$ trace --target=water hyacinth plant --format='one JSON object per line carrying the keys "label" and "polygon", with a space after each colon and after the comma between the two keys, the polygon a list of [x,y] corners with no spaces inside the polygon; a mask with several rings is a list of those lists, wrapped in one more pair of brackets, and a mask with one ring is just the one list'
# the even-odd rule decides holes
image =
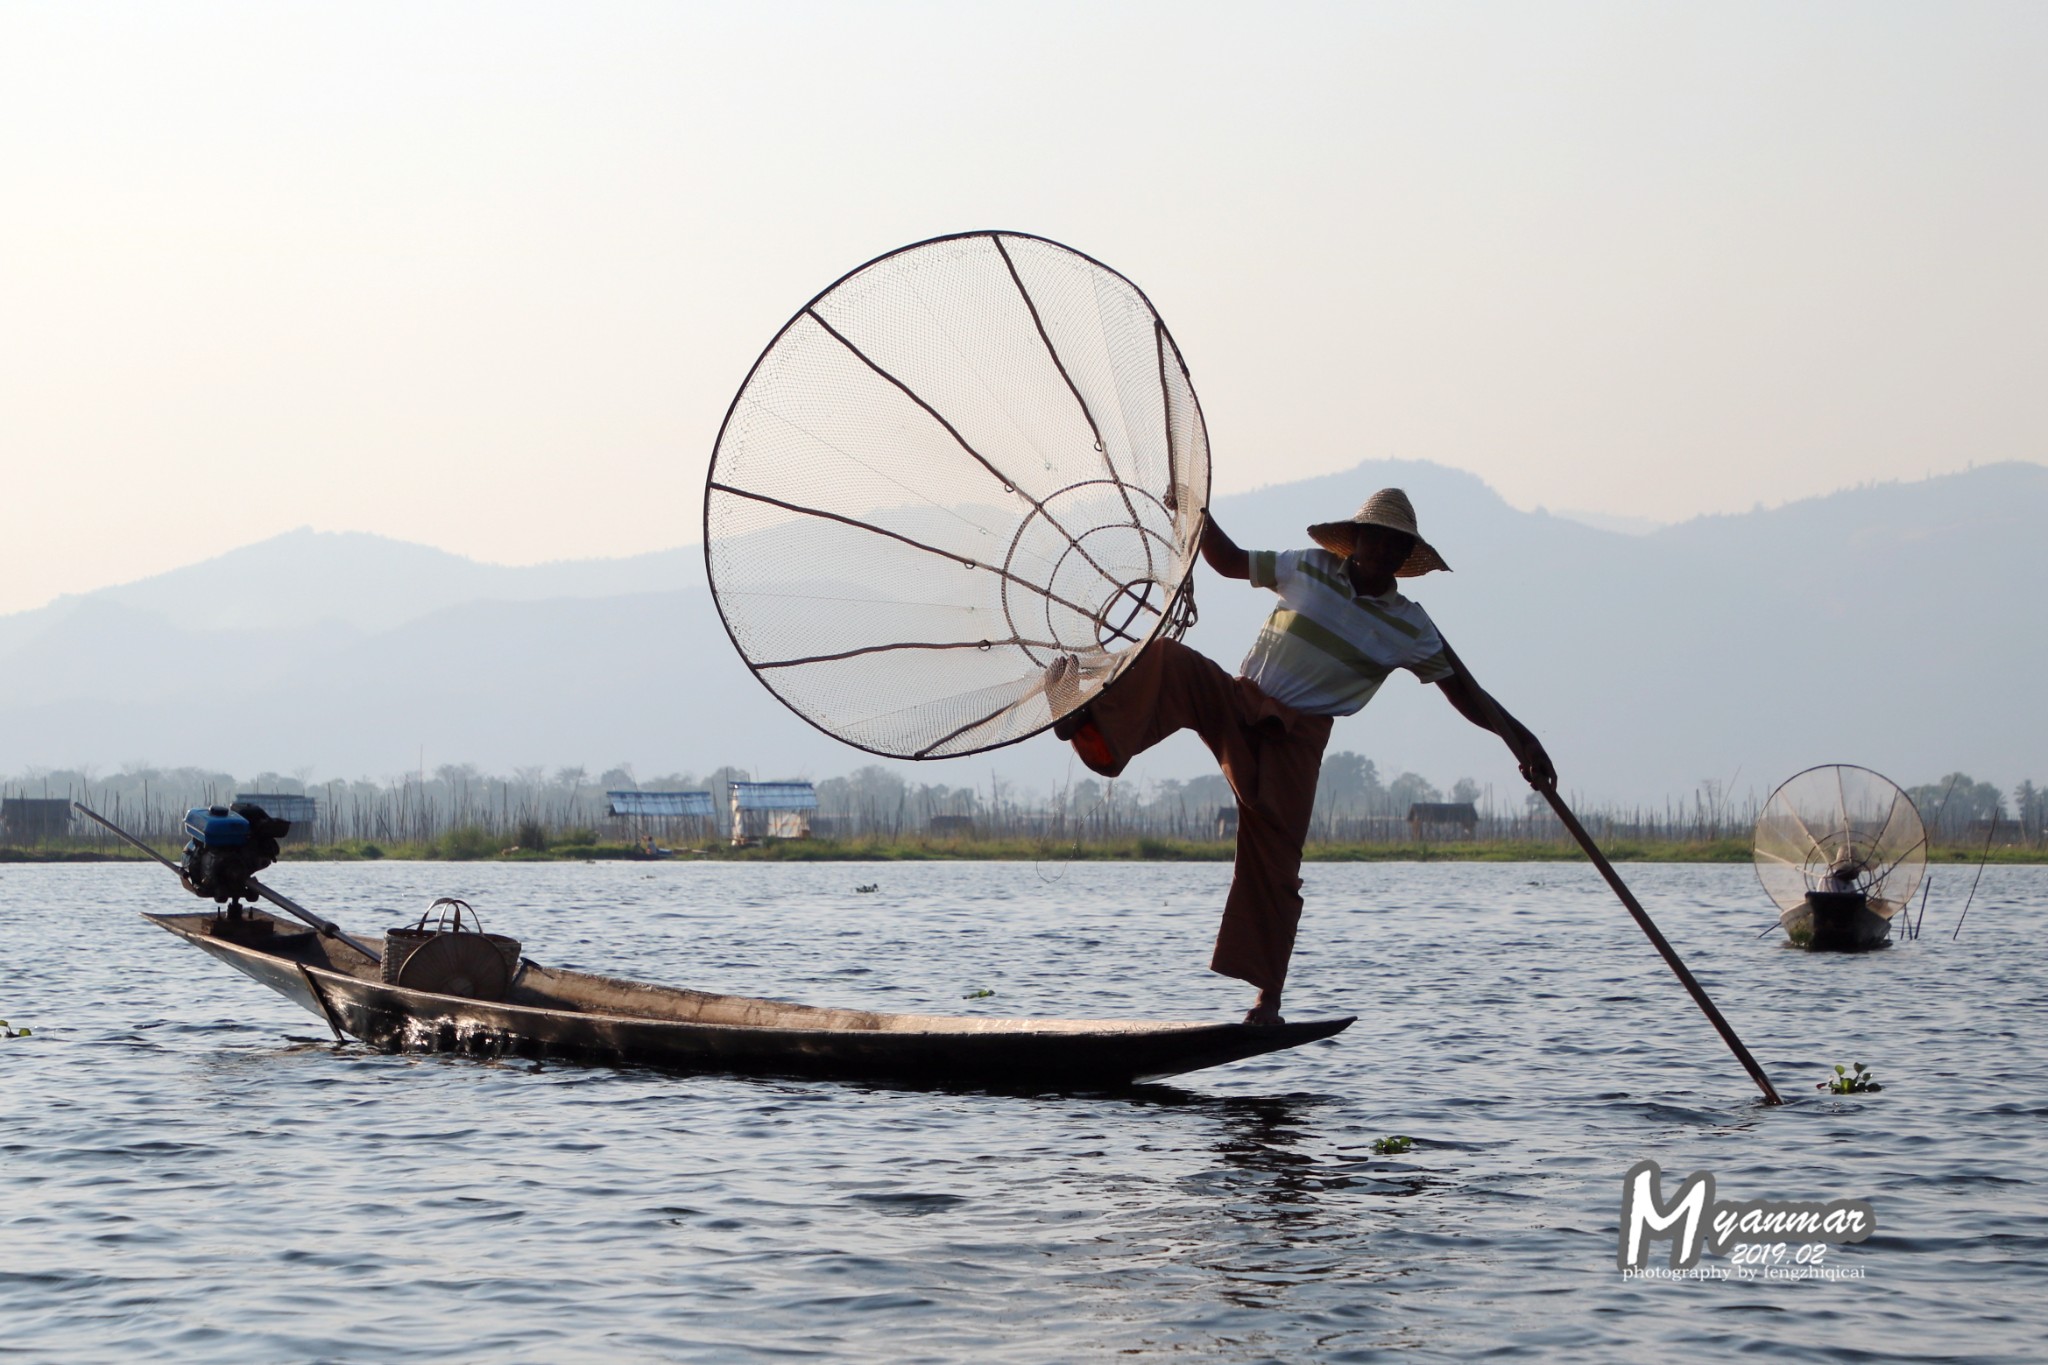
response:
{"label": "water hyacinth plant", "polygon": [[1852,1071],[1839,1064],[1834,1066],[1835,1078],[1819,1084],[1816,1088],[1836,1094],[1876,1093],[1882,1091],[1883,1086],[1877,1082],[1865,1063],[1855,1062]]}
{"label": "water hyacinth plant", "polygon": [[0,1037],[26,1037],[31,1035],[31,1029],[25,1026],[18,1029],[13,1028],[7,1020],[0,1019]]}
{"label": "water hyacinth plant", "polygon": [[1412,1137],[1396,1135],[1375,1139],[1371,1145],[1376,1154],[1386,1155],[1406,1153],[1412,1149],[1413,1141]]}

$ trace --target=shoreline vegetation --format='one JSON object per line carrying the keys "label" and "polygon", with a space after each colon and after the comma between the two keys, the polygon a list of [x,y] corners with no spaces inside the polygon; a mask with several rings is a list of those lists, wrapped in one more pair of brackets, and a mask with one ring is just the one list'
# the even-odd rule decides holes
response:
{"label": "shoreline vegetation", "polygon": [[[551,862],[649,861],[782,862],[1000,861],[1065,863],[1074,861],[1173,862],[1230,862],[1232,842],[1132,836],[1060,841],[1022,837],[873,837],[773,840],[738,848],[715,841],[650,858],[634,843],[558,837],[543,848],[503,847],[483,829],[458,829],[431,840],[384,843],[356,840],[323,845],[285,847],[280,862],[450,861]],[[1546,840],[1504,839],[1444,842],[1309,842],[1304,853],[1306,862],[1584,862],[1576,844]],[[1619,837],[1601,843],[1602,851],[1615,863],[1748,863],[1752,854],[1748,837],[1692,840]],[[0,864],[146,862],[145,855],[127,848],[70,843],[20,848],[0,846]],[[1945,844],[1929,849],[1931,865],[2048,864],[2048,847]],[[159,851],[175,861],[183,845],[158,843]]]}
{"label": "shoreline vegetation", "polygon": [[[814,783],[784,782],[797,806],[755,808],[743,823],[747,835],[795,834],[733,847],[730,838],[745,772],[732,768],[638,780],[625,764],[594,776],[583,768],[525,769],[497,778],[464,765],[406,774],[386,782],[318,783],[269,771],[243,781],[227,773],[132,766],[117,774],[38,772],[0,781],[0,863],[121,860],[141,856],[73,809],[80,802],[172,859],[180,856],[188,809],[250,799],[294,824],[282,850],[286,861],[603,861],[644,859],[647,841],[673,850],[672,860],[799,862],[1002,861],[1056,864],[1078,861],[1229,862],[1238,811],[1221,775],[1145,783],[1085,780],[1048,793],[1023,792],[993,774],[986,789],[915,785],[878,765]],[[1531,794],[1502,806],[1491,790],[1461,778],[1447,795],[1411,772],[1383,782],[1370,758],[1342,750],[1324,758],[1305,855],[1308,862],[1420,861],[1569,862],[1584,856],[1544,802]],[[1570,798],[1601,849],[1615,862],[1748,862],[1760,801],[1755,792],[1735,799],[1719,783],[1703,782],[1690,796],[1653,805],[1606,806]],[[1974,864],[1986,853],[2000,863],[2048,863],[2048,786],[2024,781],[2007,793],[1960,772],[1907,792],[1924,817],[1937,864]],[[630,793],[661,797],[665,805],[635,810]]]}

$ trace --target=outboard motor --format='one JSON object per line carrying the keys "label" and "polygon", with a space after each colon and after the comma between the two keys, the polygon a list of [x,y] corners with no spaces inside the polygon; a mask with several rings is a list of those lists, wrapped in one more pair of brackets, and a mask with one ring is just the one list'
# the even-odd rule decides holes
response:
{"label": "outboard motor", "polygon": [[279,840],[290,831],[290,822],[270,816],[261,807],[249,802],[189,809],[184,826],[189,839],[179,866],[185,885],[196,895],[230,905],[230,917],[240,918],[241,900],[254,898],[247,882],[278,859],[280,851]]}

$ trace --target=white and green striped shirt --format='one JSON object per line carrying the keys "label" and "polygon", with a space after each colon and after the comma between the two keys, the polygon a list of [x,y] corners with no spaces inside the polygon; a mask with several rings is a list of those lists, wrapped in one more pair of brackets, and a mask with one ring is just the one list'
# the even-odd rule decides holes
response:
{"label": "white and green striped shirt", "polygon": [[1251,585],[1273,590],[1281,597],[1239,670],[1272,698],[1308,714],[1342,716],[1361,710],[1393,670],[1406,668],[1427,684],[1453,675],[1441,636],[1422,607],[1392,590],[1377,598],[1356,595],[1340,557],[1320,549],[1282,552],[1260,551],[1249,554]]}

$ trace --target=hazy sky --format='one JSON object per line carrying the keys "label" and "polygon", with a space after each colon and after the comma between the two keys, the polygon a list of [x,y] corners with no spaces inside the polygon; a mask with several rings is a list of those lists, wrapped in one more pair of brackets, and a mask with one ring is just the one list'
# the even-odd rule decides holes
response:
{"label": "hazy sky", "polygon": [[1134,277],[1174,328],[1205,403],[1223,492],[1398,455],[1474,470],[1516,503],[1668,520],[2048,450],[2048,7],[2039,4],[1515,5],[1224,4],[265,4],[0,5],[0,612],[190,562],[295,526],[376,531],[502,562],[630,553],[696,540],[701,478],[723,409],[762,345],[809,295],[872,254],[943,231],[1000,226],[1063,239]]}

